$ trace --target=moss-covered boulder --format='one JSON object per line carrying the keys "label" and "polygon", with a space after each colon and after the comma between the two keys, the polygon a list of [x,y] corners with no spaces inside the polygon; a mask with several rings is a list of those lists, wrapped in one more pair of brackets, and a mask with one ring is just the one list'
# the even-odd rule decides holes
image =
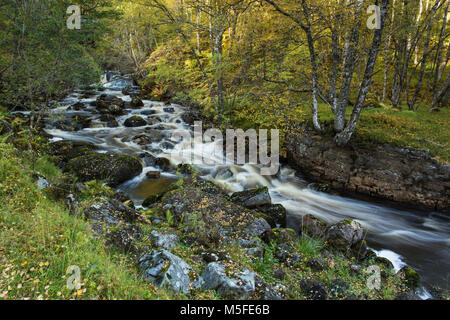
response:
{"label": "moss-covered boulder", "polygon": [[83,182],[93,180],[103,180],[112,186],[116,186],[126,181],[131,179],[140,174],[143,168],[141,162],[136,157],[125,155],[121,155],[110,153],[103,154],[97,153],[90,153],[75,158],[69,161],[67,168],[71,171]]}
{"label": "moss-covered boulder", "polygon": [[297,233],[292,229],[288,228],[273,228],[272,231],[271,236],[271,240],[273,240],[278,244],[288,243],[292,243],[296,241],[298,237]]}
{"label": "moss-covered boulder", "polygon": [[142,117],[138,116],[135,115],[125,120],[124,125],[127,127],[136,127],[145,126],[147,123]]}
{"label": "moss-covered boulder", "polygon": [[162,193],[154,194],[153,194],[149,196],[143,201],[142,206],[145,207],[149,207],[156,203],[157,202],[163,197],[165,192],[160,192]]}
{"label": "moss-covered boulder", "polygon": [[59,161],[63,163],[67,162],[72,159],[92,152],[98,148],[90,143],[83,142],[79,142],[71,141],[63,140],[65,141],[58,141],[50,144],[49,153],[54,156],[56,156]]}
{"label": "moss-covered boulder", "polygon": [[272,228],[279,227],[285,227],[286,225],[286,217],[287,213],[285,208],[280,204],[267,204],[256,207],[255,210],[264,213],[264,217],[271,226]]}
{"label": "moss-covered boulder", "polygon": [[327,226],[325,222],[321,219],[317,217],[310,214],[305,214],[307,215],[302,216],[302,218],[299,225],[299,231],[301,234],[303,233],[313,237],[323,237],[325,234]]}
{"label": "moss-covered boulder", "polygon": [[403,280],[405,284],[408,288],[413,290],[417,288],[418,288],[420,281],[420,277],[418,273],[413,269],[411,267],[405,266],[399,270],[397,274],[398,277]]}
{"label": "moss-covered boulder", "polygon": [[144,104],[142,100],[138,97],[136,96],[132,96],[132,98],[130,102],[130,106],[133,108],[139,108],[144,106]]}

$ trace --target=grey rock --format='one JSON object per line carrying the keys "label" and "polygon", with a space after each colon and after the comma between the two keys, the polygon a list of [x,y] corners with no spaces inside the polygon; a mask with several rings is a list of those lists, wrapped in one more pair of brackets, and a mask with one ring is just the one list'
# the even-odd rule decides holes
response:
{"label": "grey rock", "polygon": [[156,250],[144,255],[139,259],[138,265],[144,277],[149,281],[160,287],[167,286],[172,288],[178,292],[188,293],[193,288],[200,288],[202,281],[195,273],[189,265],[182,259],[166,250],[156,251]]}
{"label": "grey rock", "polygon": [[271,204],[271,199],[267,187],[263,187],[259,188],[256,188],[233,193],[231,197],[232,201],[238,204],[248,208],[252,208],[268,204]]}
{"label": "grey rock", "polygon": [[360,224],[354,220],[345,220],[332,225],[328,228],[326,238],[329,244],[336,249],[345,251],[358,242],[363,239],[364,234],[364,230]]}
{"label": "grey rock", "polygon": [[264,236],[266,232],[270,232],[271,231],[271,227],[265,219],[261,218],[259,218],[259,219],[251,223],[250,224],[247,228],[247,236],[250,238],[255,236],[259,237],[263,237]]}
{"label": "grey rock", "polygon": [[248,299],[251,294],[255,291],[255,273],[250,271],[247,269],[239,273],[235,274],[235,279],[229,278],[225,273],[223,265],[217,262],[213,262],[208,264],[202,274],[202,278],[204,282],[202,288],[205,289],[214,289],[222,297],[228,299]]}
{"label": "grey rock", "polygon": [[225,180],[231,178],[233,176],[233,172],[228,168],[222,168],[218,170],[216,174],[215,179],[221,180]]}

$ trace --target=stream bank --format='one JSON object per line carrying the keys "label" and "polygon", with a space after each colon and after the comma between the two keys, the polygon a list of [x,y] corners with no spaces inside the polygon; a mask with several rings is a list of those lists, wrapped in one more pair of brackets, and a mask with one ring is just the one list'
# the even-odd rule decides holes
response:
{"label": "stream bank", "polygon": [[353,193],[359,193],[388,200],[426,208],[440,212],[450,213],[450,165],[441,164],[437,160],[433,159],[424,151],[396,147],[388,144],[375,146],[363,145],[354,145],[346,147],[337,147],[331,137],[317,135],[313,130],[305,128],[296,132],[289,134],[286,139],[286,145],[289,163],[310,180],[316,182],[327,185],[332,189]]}

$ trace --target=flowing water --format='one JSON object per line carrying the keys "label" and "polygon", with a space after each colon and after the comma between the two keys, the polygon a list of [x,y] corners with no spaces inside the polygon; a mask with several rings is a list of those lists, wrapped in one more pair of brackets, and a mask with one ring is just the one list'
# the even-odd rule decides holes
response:
{"label": "flowing water", "polygon": [[[435,285],[448,289],[450,277],[450,216],[436,212],[406,209],[397,209],[381,204],[333,195],[313,190],[310,183],[300,178],[295,171],[287,166],[282,166],[277,176],[260,176],[260,168],[257,164],[234,165],[211,165],[203,164],[194,166],[204,178],[212,181],[231,192],[259,186],[268,186],[273,202],[282,204],[288,210],[288,226],[294,228],[302,215],[309,213],[319,217],[329,223],[352,217],[360,222],[368,231],[367,238],[368,243],[378,254],[391,260],[397,270],[406,264],[417,270],[426,288]],[[154,156],[171,158],[173,162],[179,162],[184,157],[180,152],[182,143],[178,143],[171,135],[176,132],[192,132],[192,128],[183,121],[181,115],[186,111],[182,106],[152,101],[144,100],[144,107],[140,109],[127,109],[127,115],[116,117],[119,127],[111,128],[97,118],[101,117],[89,103],[95,100],[102,93],[114,95],[126,101],[130,101],[130,97],[122,94],[120,90],[131,83],[128,79],[118,78],[104,84],[105,91],[99,92],[94,96],[83,100],[81,92],[74,92],[51,111],[51,118],[72,118],[76,116],[90,116],[93,120],[89,128],[73,132],[59,130],[48,126],[47,132],[53,136],[53,141],[64,139],[93,143],[103,152],[114,152],[133,155],[141,155],[144,151]],[[146,172],[161,169],[150,166],[146,166],[141,174],[135,178],[122,184],[119,189],[128,193],[138,206],[147,196],[158,192],[177,179],[176,175],[166,172],[161,172],[161,178],[157,180],[146,179]],[[127,128],[122,124],[132,115],[140,115],[150,123],[144,127]],[[203,144],[203,157],[207,159],[218,159],[216,145],[222,142],[217,140],[213,142]],[[145,145],[139,145],[133,142],[131,138],[141,134],[158,138]],[[85,107],[78,111],[71,110],[70,105],[79,101],[85,103]],[[427,297],[429,293],[423,288],[422,297]]]}

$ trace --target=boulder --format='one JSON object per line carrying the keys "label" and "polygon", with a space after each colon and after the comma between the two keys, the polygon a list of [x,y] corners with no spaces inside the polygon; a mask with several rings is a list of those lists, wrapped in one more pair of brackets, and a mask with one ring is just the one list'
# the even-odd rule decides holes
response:
{"label": "boulder", "polygon": [[218,170],[215,176],[215,179],[218,180],[225,180],[230,178],[233,177],[233,173],[230,169],[225,167]]}
{"label": "boulder", "polygon": [[413,269],[411,267],[405,266],[404,266],[397,272],[397,276],[404,281],[405,285],[410,289],[413,290],[417,288],[418,288],[420,281],[420,277],[418,273]]}
{"label": "boulder", "polygon": [[127,127],[136,127],[145,126],[147,123],[142,117],[138,116],[133,116],[125,120],[124,125]]}
{"label": "boulder", "polygon": [[152,141],[150,137],[144,134],[139,134],[141,135],[134,136],[131,141],[139,145],[146,145],[151,144]]}
{"label": "boulder", "polygon": [[177,167],[178,171],[182,174],[188,175],[192,175],[194,172],[194,171],[193,167],[189,164],[183,164],[179,163]]}
{"label": "boulder", "polygon": [[107,127],[111,128],[115,128],[119,127],[119,123],[115,120],[110,120],[112,121],[108,121],[106,125],[107,125]]}
{"label": "boulder", "polygon": [[264,253],[264,248],[261,239],[255,237],[249,240],[241,239],[238,241],[241,246],[246,249],[247,250],[245,250],[248,255],[253,257],[262,258]]}
{"label": "boulder", "polygon": [[228,277],[225,272],[225,268],[221,263],[213,262],[207,265],[202,274],[202,278],[204,282],[202,286],[203,289],[214,289],[222,297],[226,299],[248,299],[251,294],[255,291],[255,273],[245,269],[241,272],[235,273],[233,278]]}
{"label": "boulder", "polygon": [[268,236],[267,235],[271,233],[271,227],[265,219],[261,218],[251,223],[247,226],[247,237],[250,238],[255,236],[260,238],[264,238]]}
{"label": "boulder", "polygon": [[132,223],[138,221],[143,221],[145,220],[139,212],[134,209],[127,206],[123,204],[119,201],[114,199],[97,204],[93,205],[87,208],[84,212],[85,217],[95,223],[99,223],[103,224],[107,226],[116,226],[122,221],[129,223]]}
{"label": "boulder", "polygon": [[367,254],[368,250],[367,243],[364,239],[362,239],[350,246],[350,251],[353,256],[357,258],[357,260],[361,260],[365,258]]}
{"label": "boulder", "polygon": [[257,211],[264,213],[266,217],[266,219],[271,226],[272,228],[281,227],[285,227],[286,225],[286,217],[287,213],[285,208],[280,204],[267,204],[259,206],[258,206],[254,209]]}
{"label": "boulder", "polygon": [[178,292],[187,293],[193,288],[197,288],[201,286],[202,281],[187,263],[182,259],[166,250],[155,250],[148,254],[144,254],[139,260],[138,265],[145,279],[160,287],[168,286]]}
{"label": "boulder", "polygon": [[240,192],[236,192],[232,194],[231,199],[233,202],[245,207],[250,208],[254,208],[260,206],[271,204],[271,199],[267,187],[260,187],[262,188],[257,188],[245,190]]}
{"label": "boulder", "polygon": [[140,94],[140,90],[130,85],[129,85],[122,89],[122,94],[127,95],[136,95]]}
{"label": "boulder", "polygon": [[271,234],[271,240],[273,240],[277,243],[279,244],[288,243],[292,243],[298,239],[298,235],[297,234],[293,229],[287,228],[273,228]]}
{"label": "boulder", "polygon": [[92,152],[98,148],[90,143],[83,142],[79,142],[64,140],[62,141],[58,141],[50,144],[50,149],[49,153],[57,157],[60,161],[60,166],[65,163],[72,159]]}
{"label": "boulder", "polygon": [[142,159],[143,163],[144,161],[145,166],[152,166],[156,163],[155,162],[156,157],[149,153],[143,153],[138,156]]}
{"label": "boulder", "polygon": [[301,257],[297,254],[293,253],[293,250],[291,246],[285,243],[282,244],[277,246],[275,252],[275,256],[280,262],[284,263],[287,267],[291,267],[297,264],[301,259]]}
{"label": "boulder", "polygon": [[127,113],[118,105],[114,104],[109,104],[107,108],[101,109],[100,112],[105,113],[106,113],[117,116],[124,115]]}
{"label": "boulder", "polygon": [[335,279],[330,283],[329,288],[330,294],[340,297],[345,296],[349,289],[350,289],[350,285],[346,282],[341,279]]}
{"label": "boulder", "polygon": [[133,108],[139,108],[144,106],[144,105],[143,101],[139,98],[135,96],[133,96],[130,103],[130,107]]}
{"label": "boulder", "polygon": [[155,166],[159,167],[162,171],[170,172],[175,171],[175,168],[172,164],[169,159],[163,157],[159,157],[155,159]]}
{"label": "boulder", "polygon": [[215,262],[219,261],[219,257],[216,253],[212,252],[203,252],[201,255],[203,260],[208,263]]}
{"label": "boulder", "polygon": [[76,176],[78,176],[82,182],[93,180],[104,180],[112,186],[116,186],[126,181],[131,179],[140,174],[143,168],[139,160],[132,156],[109,153],[104,154],[96,153],[90,153],[75,158],[69,161],[67,165],[68,169],[74,172]]}
{"label": "boulder", "polygon": [[172,107],[167,107],[163,108],[163,111],[167,113],[174,113],[175,111],[176,110]]}
{"label": "boulder", "polygon": [[364,230],[358,222],[354,220],[348,219],[332,225],[327,229],[326,233],[326,237],[328,244],[335,248],[339,250],[345,251],[349,249],[353,245],[357,243],[363,239],[364,235]]}
{"label": "boulder", "polygon": [[325,222],[321,219],[310,214],[307,214],[303,216],[299,225],[299,231],[301,234],[303,233],[312,237],[322,237],[325,235],[327,226]]}
{"label": "boulder", "polygon": [[147,208],[151,206],[155,203],[159,201],[163,197],[164,193],[162,192],[163,193],[154,194],[150,195],[143,201],[142,206]]}

